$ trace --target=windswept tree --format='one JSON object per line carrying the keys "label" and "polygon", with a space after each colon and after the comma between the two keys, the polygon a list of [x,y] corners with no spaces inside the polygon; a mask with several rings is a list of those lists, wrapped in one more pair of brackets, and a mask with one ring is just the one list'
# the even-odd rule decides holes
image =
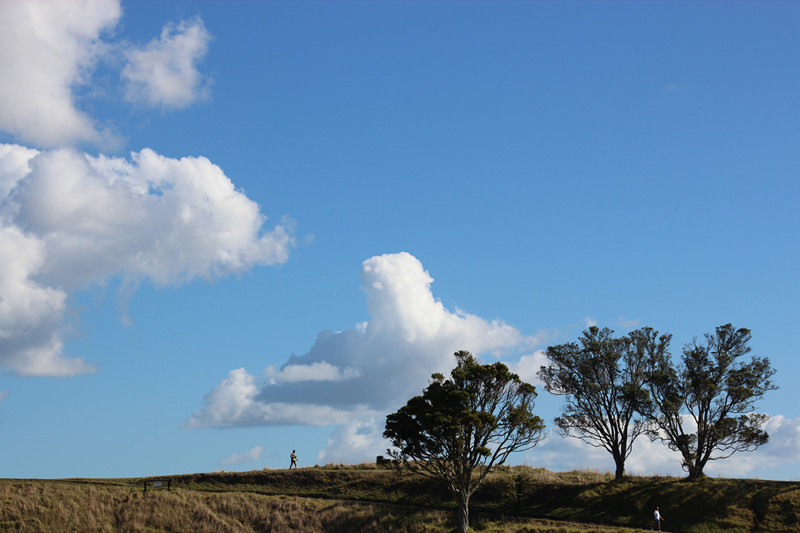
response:
{"label": "windswept tree", "polygon": [[443,480],[456,501],[458,532],[465,533],[469,527],[469,501],[472,494],[495,467],[503,464],[512,452],[526,450],[536,445],[543,437],[544,425],[539,417],[533,414],[535,388],[522,380],[502,363],[482,365],[466,350],[455,353],[457,364],[448,380],[441,374],[432,374],[432,380],[420,396],[413,397],[397,412],[387,416],[384,436],[390,439],[395,449],[388,450],[389,455],[411,470],[426,476]]}
{"label": "windswept tree", "polygon": [[705,343],[699,344],[696,339],[684,347],[680,366],[674,367],[669,352],[652,354],[651,363],[652,368],[648,386],[652,401],[644,411],[652,423],[648,432],[651,439],[662,439],[670,449],[681,452],[683,469],[688,472],[688,479],[695,480],[704,476],[703,470],[708,461],[728,458],[736,452],[754,450],[768,441],[769,435],[761,429],[768,419],[767,415],[753,413],[755,404],[766,392],[777,388],[770,379],[775,372],[767,358],[754,356],[747,360],[742,360],[750,351],[751,331],[745,328],[735,329],[730,323],[716,328],[715,334],[705,334]]}
{"label": "windswept tree", "polygon": [[545,352],[550,364],[541,368],[538,374],[548,392],[566,397],[562,415],[554,420],[563,435],[576,437],[593,446],[603,448],[611,454],[615,463],[615,476],[618,481],[624,476],[626,460],[631,452],[634,441],[646,428],[646,420],[637,414],[637,407],[647,402],[648,393],[644,386],[647,376],[648,362],[655,353],[661,353],[668,348],[670,337],[666,335],[660,336],[650,328],[644,328],[631,332],[628,336],[614,337],[612,330],[593,326],[583,332],[578,341],[549,347]]}

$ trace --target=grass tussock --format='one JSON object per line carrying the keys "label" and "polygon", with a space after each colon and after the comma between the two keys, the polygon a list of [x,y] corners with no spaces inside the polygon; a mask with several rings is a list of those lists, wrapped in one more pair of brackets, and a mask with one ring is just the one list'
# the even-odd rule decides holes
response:
{"label": "grass tussock", "polygon": [[[0,480],[0,532],[277,532],[332,533],[352,531],[450,533],[455,528],[452,498],[442,483],[374,465],[332,465],[294,470],[272,470],[167,476],[171,490],[151,488],[144,492],[145,480]],[[530,467],[502,468],[488,477],[471,501],[471,530],[484,533],[550,532],[567,533],[618,533],[648,530],[653,509],[658,505],[666,517],[665,530],[689,533],[734,532],[800,532],[800,483],[756,480],[707,479],[694,483],[670,477],[632,477],[616,482],[611,474],[588,471],[557,473]]]}
{"label": "grass tussock", "polygon": [[74,485],[68,482],[7,482],[0,483],[0,501],[3,509],[0,531],[27,532],[150,532],[159,531],[213,533],[266,532],[274,533],[297,532],[345,533],[355,531],[381,531],[401,533],[429,531],[446,531],[450,514],[440,511],[408,511],[399,513],[385,506],[283,496],[270,496],[233,492],[209,493],[181,490],[144,492],[131,487]]}
{"label": "grass tussock", "polygon": [[[454,529],[452,513],[440,510],[397,508],[392,506],[286,496],[266,496],[244,492],[151,491],[147,493],[132,487],[102,485],[96,486],[66,482],[0,482],[0,499],[4,510],[0,526],[0,531],[26,532],[161,532],[234,533],[257,532],[280,533],[298,532],[311,533],[349,533],[355,531],[398,533],[444,533]],[[518,519],[506,520],[476,518],[474,531],[488,533],[532,532],[585,532],[590,530],[554,522]],[[606,528],[596,531],[620,531]]]}

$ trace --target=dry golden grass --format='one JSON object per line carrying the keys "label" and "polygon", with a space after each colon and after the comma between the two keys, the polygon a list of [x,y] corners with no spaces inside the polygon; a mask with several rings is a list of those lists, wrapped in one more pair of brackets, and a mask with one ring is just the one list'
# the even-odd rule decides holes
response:
{"label": "dry golden grass", "polygon": [[[0,530],[19,532],[148,532],[159,531],[213,533],[262,532],[318,532],[383,531],[392,532],[425,531],[428,527],[411,527],[396,520],[390,510],[373,505],[353,504],[315,499],[233,492],[207,493],[185,490],[162,490],[145,492],[135,487],[80,484],[65,482],[6,482],[0,483],[0,500],[3,509]],[[424,513],[424,522],[434,526],[447,520],[445,513]]]}
{"label": "dry golden grass", "polygon": [[[356,532],[417,533],[441,533],[453,531],[453,518],[450,512],[391,505],[371,504],[285,496],[268,496],[244,492],[200,492],[182,489],[142,491],[138,485],[65,481],[0,481],[0,501],[2,508],[0,531],[27,532],[142,532],[244,533],[258,532],[281,533],[347,533]],[[626,529],[571,525],[563,522],[475,517],[473,531],[485,533],[543,532],[582,533],[593,531],[608,533],[631,531]]]}
{"label": "dry golden grass", "polygon": [[[371,532],[452,532],[455,526],[452,500],[445,487],[431,480],[370,465],[332,465],[314,468],[168,476],[172,489],[143,489],[144,480],[0,480],[0,532],[302,532],[306,533]],[[666,512],[668,530],[689,533],[741,532],[800,532],[800,483],[741,479],[706,479],[696,483],[669,477],[632,477],[616,483],[611,474],[588,471],[557,473],[530,467],[512,467],[492,473],[471,501],[471,525],[476,533],[547,532],[572,533],[641,531],[649,526],[651,511],[657,504]]]}

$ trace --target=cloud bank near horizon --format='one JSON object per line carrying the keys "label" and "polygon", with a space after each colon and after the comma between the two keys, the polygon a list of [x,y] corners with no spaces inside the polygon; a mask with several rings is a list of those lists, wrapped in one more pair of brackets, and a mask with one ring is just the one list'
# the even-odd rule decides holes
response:
{"label": "cloud bank near horizon", "polygon": [[227,465],[249,463],[260,459],[264,450],[263,446],[258,445],[247,451],[242,453],[236,452],[231,455],[231,456],[220,461],[220,465]]}
{"label": "cloud bank near horizon", "polygon": [[[764,428],[770,436],[769,442],[755,451],[737,453],[726,459],[708,462],[704,472],[709,476],[732,477],[746,477],[757,471],[764,471],[800,461],[800,418],[789,419],[781,415],[772,415]],[[550,428],[551,432],[542,443],[522,456],[519,462],[558,471],[579,470],[590,468],[603,472],[614,472],[614,461],[605,449],[593,447],[577,438],[563,438]],[[640,437],[634,442],[633,450],[626,462],[626,472],[632,475],[649,475],[684,476],[679,452],[673,451],[659,441],[654,442],[645,437]]]}

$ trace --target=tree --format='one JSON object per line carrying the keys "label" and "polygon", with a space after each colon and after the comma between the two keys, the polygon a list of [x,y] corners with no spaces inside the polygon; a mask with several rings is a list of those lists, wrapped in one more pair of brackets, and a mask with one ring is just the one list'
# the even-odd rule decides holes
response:
{"label": "tree", "polygon": [[650,328],[642,328],[620,338],[614,338],[612,330],[593,326],[583,332],[578,343],[573,342],[549,347],[545,353],[550,362],[550,366],[542,366],[538,374],[548,392],[567,397],[560,416],[554,420],[564,436],[574,436],[595,447],[602,447],[611,454],[615,463],[615,476],[618,481],[624,477],[626,459],[630,455],[634,441],[646,429],[646,419],[637,415],[637,408],[647,400],[648,394],[644,386],[647,375],[647,363],[652,353],[664,350],[669,343],[669,336],[660,336]]}
{"label": "tree", "polygon": [[750,352],[751,331],[745,328],[735,329],[730,323],[716,328],[715,334],[705,334],[705,343],[699,345],[696,339],[684,347],[680,367],[674,367],[668,352],[653,354],[650,363],[652,367],[648,385],[652,401],[644,411],[651,423],[648,433],[651,439],[664,441],[670,449],[681,452],[683,469],[688,472],[688,479],[695,480],[704,476],[703,470],[708,461],[728,458],[737,451],[752,451],[767,442],[769,437],[761,428],[768,419],[767,415],[753,413],[754,405],[766,392],[777,388],[770,379],[775,373],[767,358],[752,356],[748,362],[741,359]]}
{"label": "tree", "polygon": [[441,374],[432,374],[432,380],[420,396],[413,397],[398,411],[387,416],[384,436],[390,439],[395,449],[388,451],[389,455],[411,470],[428,477],[441,479],[446,483],[457,504],[458,532],[467,532],[469,525],[469,499],[489,472],[506,461],[510,453],[532,448],[543,438],[544,423],[532,411],[536,395],[535,388],[522,380],[502,363],[482,365],[467,351],[460,351],[455,354],[457,365],[451,372],[449,380]]}

